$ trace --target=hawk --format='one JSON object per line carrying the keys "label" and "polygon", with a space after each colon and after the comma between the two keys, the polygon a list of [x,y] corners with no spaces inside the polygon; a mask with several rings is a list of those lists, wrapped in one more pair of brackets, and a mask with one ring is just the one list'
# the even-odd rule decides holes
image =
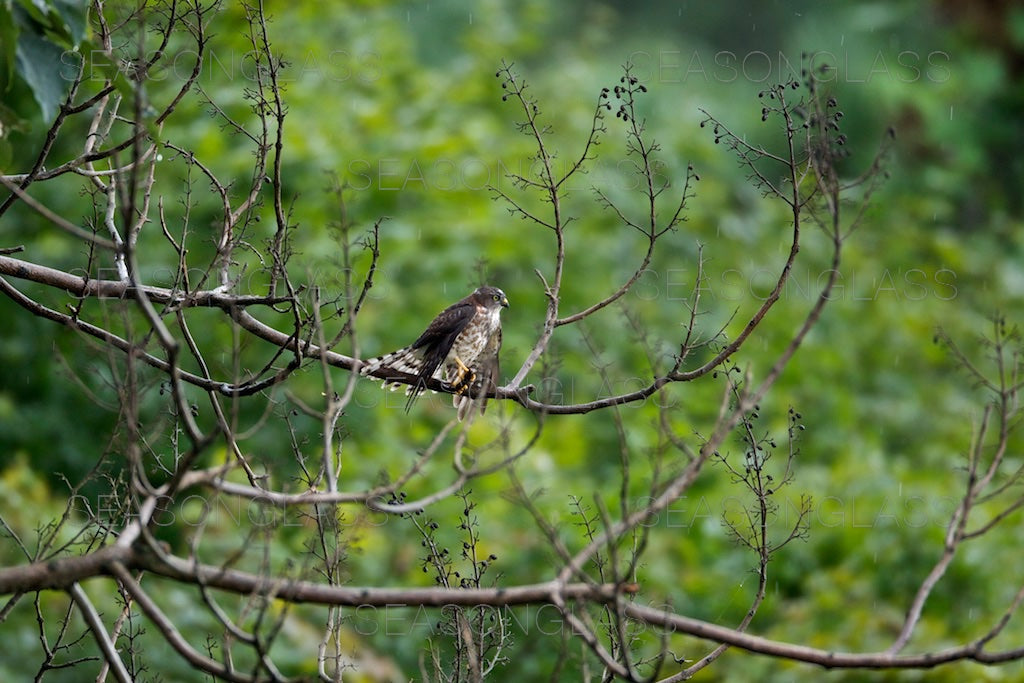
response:
{"label": "hawk", "polygon": [[[431,378],[449,385],[453,393],[453,405],[457,408],[460,421],[466,416],[474,404],[474,397],[495,388],[498,375],[498,355],[502,340],[500,312],[510,305],[505,294],[497,287],[481,286],[468,296],[443,310],[411,345],[365,362],[359,373],[385,380],[385,386],[397,387],[397,383],[388,379],[407,379],[412,374],[418,381],[408,389],[407,411],[425,388],[427,379]],[[481,400],[481,412],[486,405],[484,396]],[[388,371],[398,373],[389,378]]]}

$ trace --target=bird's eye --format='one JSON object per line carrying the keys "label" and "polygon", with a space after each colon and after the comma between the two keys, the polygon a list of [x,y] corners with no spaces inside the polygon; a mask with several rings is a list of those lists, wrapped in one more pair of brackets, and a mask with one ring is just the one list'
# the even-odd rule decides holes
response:
{"label": "bird's eye", "polygon": [[500,300],[500,297],[497,295],[492,295],[492,299],[497,302],[498,301]]}

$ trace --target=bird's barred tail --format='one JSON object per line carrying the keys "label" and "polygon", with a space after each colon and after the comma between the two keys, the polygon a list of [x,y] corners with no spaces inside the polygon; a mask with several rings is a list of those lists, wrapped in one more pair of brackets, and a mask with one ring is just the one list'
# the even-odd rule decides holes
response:
{"label": "bird's barred tail", "polygon": [[[383,370],[390,370],[410,374],[417,374],[423,361],[408,346],[378,357],[365,361],[359,372],[364,375],[371,375]],[[378,376],[372,379],[380,379]]]}
{"label": "bird's barred tail", "polygon": [[[416,376],[420,373],[423,363],[421,355],[409,347],[405,347],[373,359],[367,360],[359,370],[360,374],[366,376],[375,381],[383,381],[383,388],[395,391],[404,384],[397,382],[387,382],[387,371]],[[406,385],[407,393],[411,393],[415,387]]]}

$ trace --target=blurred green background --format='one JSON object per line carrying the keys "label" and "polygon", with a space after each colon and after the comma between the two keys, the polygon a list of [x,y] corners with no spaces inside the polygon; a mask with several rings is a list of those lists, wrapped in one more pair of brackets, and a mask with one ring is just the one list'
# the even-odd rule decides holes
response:
{"label": "blurred green background", "polygon": [[[341,284],[337,201],[329,190],[332,174],[349,184],[346,208],[357,235],[383,217],[380,272],[357,331],[362,356],[376,355],[410,342],[433,314],[486,278],[509,294],[502,359],[506,374],[518,368],[536,337],[546,303],[534,269],[551,276],[552,234],[513,216],[488,187],[516,193],[504,173],[529,168],[533,146],[514,126],[521,116],[494,76],[503,61],[513,62],[552,129],[548,142],[567,166],[582,150],[600,88],[616,84],[627,61],[649,90],[639,104],[664,174],[677,190],[689,163],[701,175],[684,224],[670,236],[632,294],[585,324],[596,351],[572,328],[556,333],[546,387],[567,403],[642,385],[654,372],[623,312],[640,321],[660,368],[676,347],[700,243],[707,259],[702,330],[709,334],[736,312],[732,335],[762,301],[786,255],[787,213],[752,186],[733,156],[698,124],[707,111],[735,131],[769,144],[782,136],[777,123],[762,123],[758,92],[811,66],[833,65],[827,84],[843,109],[851,175],[868,164],[889,126],[897,131],[884,183],[845,252],[840,291],[760,411],[759,429],[782,438],[790,405],[804,416],[796,477],[778,514],[777,532],[784,535],[801,495],[812,495],[809,538],[786,546],[770,568],[769,595],[750,630],[774,639],[837,650],[872,651],[888,647],[916,587],[939,557],[945,524],[964,486],[963,459],[985,398],[934,337],[940,327],[983,365],[993,314],[1018,322],[1023,312],[1024,8],[1014,2],[656,2],[530,2],[359,2],[348,6],[268,1],[270,42],[286,60],[285,195],[294,222],[292,276],[337,292]],[[0,515],[25,538],[61,511],[69,490],[105,455],[117,471],[113,376],[118,367],[77,335],[31,316],[0,299]],[[721,519],[744,495],[719,465],[657,522],[638,576],[643,600],[728,626],[741,620],[756,586],[753,556],[732,543]],[[571,216],[562,311],[575,312],[618,286],[638,264],[646,243],[595,200],[591,186],[600,187],[630,211],[643,211],[625,161],[625,130],[610,116],[598,160],[569,186],[564,206]],[[538,445],[517,463],[517,473],[574,549],[585,543],[568,496],[617,504],[621,446],[608,414],[550,419]],[[977,637],[997,619],[1020,586],[1019,514],[989,538],[965,546],[930,600],[910,650],[939,649]],[[345,488],[357,490],[399,473],[451,413],[441,398],[423,399],[408,417],[365,381],[341,423],[346,439]],[[506,498],[509,481],[500,473],[472,483],[480,532],[503,584],[546,580],[557,559],[524,511]],[[346,571],[351,585],[427,585],[419,536],[409,521],[350,509]],[[701,680],[1024,680],[1024,666],[953,665],[926,672],[832,672],[729,650]],[[419,677],[417,660],[437,614],[350,614],[351,639],[364,673],[394,671],[395,678]],[[251,81],[244,13],[231,2],[211,15],[210,55],[198,83],[218,106],[244,123],[254,119],[242,94]],[[738,360],[763,374],[811,305],[830,261],[825,236],[810,230],[790,287]],[[163,139],[191,149],[216,172],[245,186],[253,154],[243,138],[225,133],[200,98],[191,96],[164,127]],[[47,126],[29,88],[7,73],[2,172],[21,172],[32,164]],[[82,267],[81,247],[17,204],[0,222],[3,246],[26,244],[25,259],[65,268]],[[518,610],[506,673],[529,681],[549,675],[557,647],[548,614]],[[273,420],[261,422],[261,405],[242,409],[243,426],[261,425],[245,447],[287,487],[296,470],[285,426],[292,399],[276,393]],[[623,408],[633,475],[630,506],[642,504],[658,447],[654,404]],[[287,672],[311,672],[325,613],[305,606],[292,612],[276,649]],[[710,429],[721,385],[710,380],[669,389],[673,426],[685,437]],[[250,512],[245,503],[218,499],[205,542],[210,561],[238,546]],[[35,196],[76,222],[92,213],[78,177],[32,186]],[[181,629],[199,642],[212,626],[191,589],[151,582],[182,619]],[[303,561],[310,524],[288,513],[268,545],[277,561]],[[191,245],[197,254],[208,253],[217,204],[194,177]],[[0,626],[11,651],[40,652],[34,614],[27,600]],[[189,672],[156,635],[140,636],[152,674],[184,679]],[[181,219],[186,176],[170,158],[158,184],[171,220]],[[183,43],[178,58],[147,87],[154,102],[164,101],[192,65]],[[509,426],[514,448],[528,437],[533,421],[514,405],[494,406],[488,419]],[[431,506],[443,542],[459,547],[461,500]],[[152,284],[165,284],[175,256],[155,234],[146,257]],[[194,325],[204,349],[231,342],[229,327],[213,312]],[[413,499],[450,481],[449,464],[440,456],[408,492]],[[295,396],[314,403],[323,389],[313,364],[288,384]],[[296,416],[300,448],[311,458],[318,444],[319,423]],[[21,679],[37,670],[39,656],[0,661],[5,679]],[[670,644],[678,656],[699,658],[708,644],[675,636]],[[184,504],[167,540],[186,539],[195,510]],[[1024,627],[1017,617],[993,646],[1020,645]],[[62,138],[52,158],[69,159],[82,141]],[[273,222],[267,205],[253,239],[269,237]],[[271,352],[254,343],[244,361],[254,367]],[[6,541],[0,548],[5,565],[24,560]],[[112,316],[114,303],[94,302],[85,311]],[[230,372],[231,357],[210,359],[217,371]],[[161,401],[154,398],[146,418],[158,423]],[[78,680],[77,674],[56,671],[46,680]],[[578,647],[567,671],[580,671]],[[47,595],[57,610],[66,597]]]}

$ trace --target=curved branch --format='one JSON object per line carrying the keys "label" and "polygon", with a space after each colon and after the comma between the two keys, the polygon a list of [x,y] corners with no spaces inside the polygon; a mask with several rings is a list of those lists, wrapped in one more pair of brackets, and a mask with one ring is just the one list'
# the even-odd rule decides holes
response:
{"label": "curved branch", "polygon": [[652,259],[657,239],[651,238],[647,250],[640,264],[629,278],[615,292],[581,311],[556,320],[554,324],[556,327],[574,323],[585,318],[615,302],[627,293],[633,285],[645,272]]}
{"label": "curved branch", "polygon": [[[201,582],[207,587],[245,595],[260,595],[297,603],[359,607],[380,607],[509,606],[533,604],[557,604],[561,601],[585,601],[603,604],[637,591],[636,585],[547,582],[507,587],[485,588],[390,588],[333,586],[298,580],[281,582],[270,577],[215,566],[198,564],[176,557],[119,546],[110,546],[87,555],[0,569],[0,595],[19,590],[70,589],[74,583],[88,578],[109,575],[122,582],[147,615],[162,614],[149,597],[128,572],[133,569],[188,583]],[[1020,659],[1024,654],[1024,648],[990,652],[985,650],[981,641],[938,651],[907,655],[887,653],[848,653],[792,644],[749,634],[670,611],[626,601],[620,606],[626,616],[649,625],[723,644],[727,644],[755,653],[834,668],[929,668],[954,661],[967,660],[990,664]]]}
{"label": "curved branch", "polygon": [[198,564],[185,559],[132,546],[112,545],[82,556],[69,557],[0,569],[0,595],[19,591],[68,590],[73,584],[91,578],[110,576],[122,579],[122,570],[143,570],[151,574],[187,583],[201,582],[205,587],[246,595],[270,595],[289,602],[358,607],[412,606],[441,607],[449,605],[466,606],[509,606],[552,602],[556,594],[568,600],[606,601],[621,593],[636,593],[636,585],[617,586],[612,584],[595,585],[587,583],[566,584],[556,581],[507,587],[455,589],[432,587],[393,588],[339,586],[301,580],[280,581],[276,578],[212,565]]}
{"label": "curved branch", "polygon": [[675,633],[683,633],[714,642],[731,645],[754,653],[813,664],[828,668],[872,669],[895,668],[916,669],[929,668],[956,661],[969,660],[981,663],[996,663],[1024,657],[1024,648],[989,653],[975,643],[931,652],[907,655],[901,655],[884,652],[870,653],[853,653],[834,651],[777,641],[662,610],[628,602],[623,607],[627,615],[644,623],[663,628]]}
{"label": "curved branch", "polygon": [[114,673],[115,678],[121,683],[132,683],[133,679],[126,669],[117,652],[115,645],[111,640],[98,613],[78,582],[71,584],[68,592],[78,607],[101,649],[107,664]]}
{"label": "curved branch", "polygon": [[[127,354],[134,353],[136,358],[155,368],[164,372],[169,372],[172,365],[165,360],[142,351],[131,342],[105,329],[80,320],[76,316],[65,314],[42,305],[21,293],[0,276],[0,293],[4,294],[34,315],[44,318],[89,335]],[[286,369],[274,376],[260,381],[249,381],[237,385],[226,382],[211,381],[183,370],[179,370],[179,379],[209,391],[216,391],[227,396],[241,396],[254,394],[281,381],[293,367],[289,365]]]}
{"label": "curved branch", "polygon": [[239,683],[250,683],[256,679],[250,676],[242,675],[228,667],[196,651],[182,635],[172,622],[149,595],[135,580],[125,566],[116,561],[109,564],[109,571],[153,623],[167,641],[189,664],[198,669],[217,676],[222,679]]}

